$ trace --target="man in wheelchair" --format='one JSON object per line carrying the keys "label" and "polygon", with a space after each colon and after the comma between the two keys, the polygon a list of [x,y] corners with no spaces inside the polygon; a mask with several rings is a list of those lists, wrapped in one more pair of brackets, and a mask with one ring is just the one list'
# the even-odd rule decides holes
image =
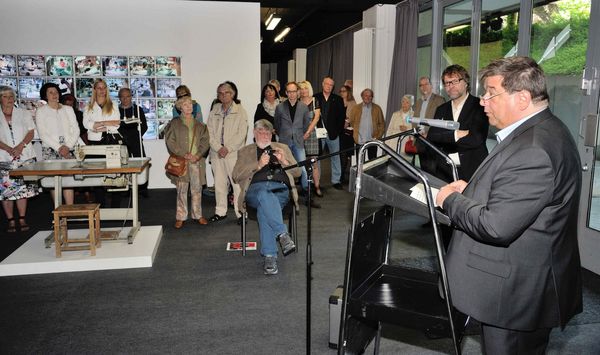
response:
{"label": "man in wheelchair", "polygon": [[283,221],[282,210],[289,202],[290,191],[297,206],[297,195],[294,178],[301,176],[301,168],[297,167],[286,170],[282,169],[297,163],[287,145],[271,141],[273,126],[268,120],[260,119],[254,125],[254,133],[255,143],[246,146],[238,151],[238,157],[233,172],[233,180],[240,185],[241,191],[239,201],[239,209],[241,213],[246,213],[246,205],[256,209],[260,233],[261,254],[264,258],[264,274],[269,275],[278,274],[277,259],[278,252],[276,242],[278,241],[284,257],[295,251],[296,247]]}

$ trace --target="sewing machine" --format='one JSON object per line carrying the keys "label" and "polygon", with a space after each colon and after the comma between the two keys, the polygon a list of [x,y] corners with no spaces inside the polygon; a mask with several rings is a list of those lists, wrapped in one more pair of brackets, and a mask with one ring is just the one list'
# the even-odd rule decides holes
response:
{"label": "sewing machine", "polygon": [[106,156],[106,168],[117,168],[128,164],[128,159],[129,155],[126,145],[87,145],[81,146],[79,145],[75,147],[75,157],[77,161],[81,166],[87,155],[88,156]]}

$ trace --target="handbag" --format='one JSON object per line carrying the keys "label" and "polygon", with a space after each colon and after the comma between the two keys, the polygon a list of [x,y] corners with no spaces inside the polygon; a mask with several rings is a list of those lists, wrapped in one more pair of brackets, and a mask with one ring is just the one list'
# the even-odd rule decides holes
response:
{"label": "handbag", "polygon": [[320,128],[318,127],[315,129],[317,138],[321,139],[323,138],[327,138],[328,134],[327,129],[325,128]]}
{"label": "handbag", "polygon": [[415,145],[413,140],[409,140],[405,143],[404,150],[406,154],[413,155],[417,154],[417,149]]}
{"label": "handbag", "polygon": [[[167,173],[174,176],[179,177],[185,176],[187,173],[187,161],[184,157],[174,154],[170,154],[170,155],[165,165],[165,169]],[[191,143],[190,147],[193,146],[196,135],[196,125],[194,125],[194,132]]]}

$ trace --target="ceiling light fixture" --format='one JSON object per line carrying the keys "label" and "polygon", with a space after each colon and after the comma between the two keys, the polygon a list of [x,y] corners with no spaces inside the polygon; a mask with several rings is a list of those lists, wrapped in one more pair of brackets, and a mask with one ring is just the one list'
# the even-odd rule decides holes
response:
{"label": "ceiling light fixture", "polygon": [[275,43],[283,41],[283,40],[288,33],[289,33],[291,29],[290,27],[286,27],[275,37],[274,41]]}
{"label": "ceiling light fixture", "polygon": [[270,31],[274,30],[281,20],[281,17],[271,14],[265,22],[266,29]]}

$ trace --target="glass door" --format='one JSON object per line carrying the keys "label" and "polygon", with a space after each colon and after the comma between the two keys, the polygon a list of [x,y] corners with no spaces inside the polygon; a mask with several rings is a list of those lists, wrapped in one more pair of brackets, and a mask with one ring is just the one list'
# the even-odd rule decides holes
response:
{"label": "glass door", "polygon": [[[578,145],[581,158],[583,179],[579,218],[579,244],[582,266],[596,274],[600,274],[600,227],[600,152],[598,118],[599,114],[600,82],[600,36],[589,35],[589,37],[584,76],[581,87],[583,92],[581,110],[581,117],[578,135]],[[589,21],[589,33],[594,34],[600,32],[600,0],[592,0]]]}

